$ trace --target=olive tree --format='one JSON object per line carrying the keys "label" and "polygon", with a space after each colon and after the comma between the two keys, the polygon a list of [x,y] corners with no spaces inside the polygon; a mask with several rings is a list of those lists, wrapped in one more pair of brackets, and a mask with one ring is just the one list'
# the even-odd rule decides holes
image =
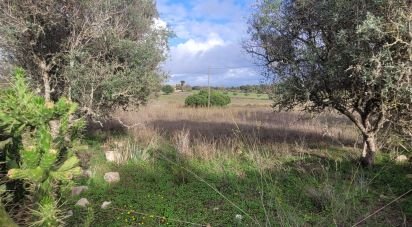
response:
{"label": "olive tree", "polygon": [[362,157],[362,163],[367,166],[372,165],[377,148],[377,135],[380,130],[391,122],[408,124],[406,119],[411,117],[412,97],[411,74],[412,60],[412,2],[407,0],[385,0],[381,1],[367,0],[361,1],[353,0],[320,1],[306,0],[261,0],[250,21],[249,28],[251,39],[245,43],[246,50],[264,63],[268,72],[268,76],[275,85],[273,91],[274,106],[280,109],[289,110],[298,106],[308,111],[322,111],[328,108],[336,110],[350,119],[363,135],[364,146]]}
{"label": "olive tree", "polygon": [[167,38],[169,34],[167,27],[163,26],[158,17],[155,2],[151,0],[46,0],[38,1],[16,0],[1,0],[0,5],[0,49],[12,59],[14,64],[24,67],[28,73],[33,87],[39,91],[48,101],[55,101],[62,96],[66,96],[80,104],[80,111],[89,116],[98,117],[108,114],[112,109],[145,103],[148,97],[154,90],[158,90],[164,76],[158,66],[164,60],[167,49]]}

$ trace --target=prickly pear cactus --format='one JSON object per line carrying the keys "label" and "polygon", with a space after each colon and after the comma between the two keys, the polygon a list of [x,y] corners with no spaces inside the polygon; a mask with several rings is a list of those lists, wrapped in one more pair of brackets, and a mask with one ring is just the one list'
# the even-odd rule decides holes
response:
{"label": "prickly pear cactus", "polygon": [[31,186],[29,192],[35,200],[37,209],[33,210],[33,224],[43,226],[55,226],[62,221],[59,216],[58,200],[57,196],[63,187],[72,183],[73,177],[80,174],[81,170],[78,165],[79,161],[73,151],[73,142],[77,141],[84,126],[83,120],[72,121],[72,115],[76,112],[77,105],[64,98],[55,103],[46,102],[43,98],[32,93],[25,82],[23,70],[17,69],[14,74],[14,86],[5,91],[0,91],[0,138],[8,138],[0,142],[0,149],[4,164],[3,169],[7,170],[7,176],[10,180],[23,181]]}

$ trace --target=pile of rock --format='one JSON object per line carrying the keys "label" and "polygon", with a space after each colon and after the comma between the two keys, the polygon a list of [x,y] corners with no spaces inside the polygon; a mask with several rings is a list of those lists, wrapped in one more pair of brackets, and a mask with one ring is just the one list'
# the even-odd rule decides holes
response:
{"label": "pile of rock", "polygon": [[[106,173],[105,173],[103,178],[107,183],[112,184],[116,183],[120,181],[120,176],[119,172],[108,172]],[[118,158],[119,153],[115,151],[106,151],[105,154],[106,160],[109,162],[114,162],[118,161],[119,157]],[[88,186],[75,186],[77,187],[72,187],[71,195],[74,196],[78,196],[89,189]],[[90,205],[90,202],[86,199],[88,198],[80,198],[75,205],[75,206],[82,207],[86,207]],[[81,174],[85,177],[92,177],[93,173],[90,169],[83,169],[83,174]],[[111,205],[111,201],[104,201],[101,206],[101,209],[106,209]],[[68,215],[70,216],[74,213],[70,210]]]}

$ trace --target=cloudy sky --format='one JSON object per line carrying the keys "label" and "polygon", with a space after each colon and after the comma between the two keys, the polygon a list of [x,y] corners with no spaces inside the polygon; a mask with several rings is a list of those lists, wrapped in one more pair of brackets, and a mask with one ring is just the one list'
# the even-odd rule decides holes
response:
{"label": "cloudy sky", "polygon": [[168,83],[172,84],[177,83],[182,80],[191,85],[207,85],[207,76],[208,68],[211,67],[211,85],[216,86],[235,86],[245,84],[258,84],[261,78],[256,67],[253,63],[252,59],[245,53],[241,46],[242,40],[247,39],[247,21],[250,15],[251,9],[256,0],[158,0],[157,5],[161,20],[165,21],[175,33],[175,37],[170,40],[170,49],[169,58],[163,67],[171,75]]}

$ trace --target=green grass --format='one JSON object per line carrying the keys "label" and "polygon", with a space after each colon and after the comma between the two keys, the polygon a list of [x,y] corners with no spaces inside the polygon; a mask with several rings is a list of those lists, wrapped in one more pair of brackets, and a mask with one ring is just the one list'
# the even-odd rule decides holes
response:
{"label": "green grass", "polygon": [[[93,178],[80,180],[79,183],[88,184],[90,189],[81,197],[87,197],[93,206],[88,209],[74,208],[74,216],[68,220],[69,226],[82,226],[83,223],[90,222],[92,226],[191,226],[187,222],[216,226],[299,226],[307,225],[322,226],[349,226],[371,212],[388,203],[399,195],[412,188],[412,181],[405,176],[412,171],[411,166],[396,165],[383,155],[372,169],[362,169],[349,158],[336,160],[313,156],[276,155],[273,161],[274,165],[263,170],[249,152],[239,155],[224,155],[217,159],[207,161],[196,158],[185,158],[178,155],[174,147],[165,140],[156,150],[152,150],[152,157],[146,161],[136,161],[121,165],[108,164],[104,160],[103,153],[96,142],[91,143],[90,164],[96,173]],[[410,194],[366,221],[366,226],[385,226],[402,224],[403,216],[410,222],[412,215],[412,200]],[[120,171],[121,180],[118,184],[108,185],[101,179],[105,171]],[[103,201],[112,201],[112,206],[106,210],[99,209]],[[80,197],[75,197],[67,204],[70,208]],[[329,157],[334,157],[333,153],[339,150],[330,150]],[[242,215],[242,220],[235,219],[236,215]]]}
{"label": "green grass", "polygon": [[2,204],[0,204],[0,226],[14,227],[18,227],[17,226],[9,216],[5,210]]}

